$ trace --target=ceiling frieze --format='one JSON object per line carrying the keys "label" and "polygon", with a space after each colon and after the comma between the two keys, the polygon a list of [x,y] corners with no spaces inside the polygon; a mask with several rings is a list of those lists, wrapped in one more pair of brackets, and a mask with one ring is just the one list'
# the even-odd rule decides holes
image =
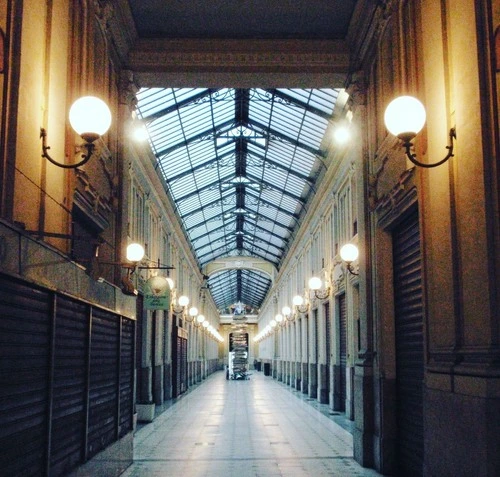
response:
{"label": "ceiling frieze", "polygon": [[294,72],[314,72],[347,73],[349,65],[348,49],[344,41],[256,40],[142,40],[137,42],[129,55],[129,68],[135,71],[190,71],[194,70],[211,71],[233,71]]}

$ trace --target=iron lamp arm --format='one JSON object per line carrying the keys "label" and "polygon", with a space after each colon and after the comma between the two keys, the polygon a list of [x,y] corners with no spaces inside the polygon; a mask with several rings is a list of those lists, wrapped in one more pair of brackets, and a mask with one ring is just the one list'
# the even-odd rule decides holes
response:
{"label": "iron lamp arm", "polygon": [[447,161],[454,156],[453,152],[454,144],[454,139],[456,139],[456,128],[451,128],[449,132],[449,145],[445,147],[448,151],[447,155],[441,160],[435,163],[428,164],[418,161],[415,154],[411,153],[411,149],[413,145],[411,142],[411,138],[405,137],[403,134],[400,138],[403,142],[403,146],[405,149],[405,153],[408,158],[411,162],[417,166],[425,168],[431,168],[436,167],[441,165]]}
{"label": "iron lamp arm", "polygon": [[64,164],[60,163],[51,157],[47,151],[51,148],[47,144],[47,132],[44,128],[40,128],[40,137],[42,140],[42,157],[46,158],[50,162],[55,165],[62,168],[69,169],[74,169],[82,166],[86,164],[91,158],[95,148],[95,145],[91,142],[86,142],[81,146],[86,149],[86,153],[82,155],[82,160],[77,163],[71,164]]}

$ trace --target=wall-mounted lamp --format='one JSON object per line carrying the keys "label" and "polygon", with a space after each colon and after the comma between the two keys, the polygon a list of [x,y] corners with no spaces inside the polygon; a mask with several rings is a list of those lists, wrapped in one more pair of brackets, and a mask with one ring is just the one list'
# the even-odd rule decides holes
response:
{"label": "wall-mounted lamp", "polygon": [[119,264],[122,268],[127,268],[127,274],[122,279],[122,293],[129,295],[137,295],[138,293],[132,280],[132,275],[137,267],[140,261],[143,259],[145,252],[144,248],[138,243],[132,243],[127,246],[126,253],[126,258],[129,263],[125,263]]}
{"label": "wall-mounted lamp", "polygon": [[194,306],[190,308],[187,315],[186,316],[186,321],[189,322],[193,322],[195,318],[198,314],[198,309]]}
{"label": "wall-mounted lamp", "polygon": [[293,297],[293,304],[297,313],[307,313],[309,306],[307,299],[299,295],[297,295]]}
{"label": "wall-mounted lamp", "polygon": [[172,309],[175,314],[184,314],[185,310],[189,303],[189,299],[186,295],[181,295],[177,300],[173,300]]}
{"label": "wall-mounted lamp", "polygon": [[313,276],[309,281],[308,286],[309,284],[309,289],[314,292],[315,297],[321,300],[326,299],[328,296],[330,292],[330,288],[328,287],[323,288],[323,284],[322,280],[318,277]]}
{"label": "wall-mounted lamp", "polygon": [[400,96],[390,102],[385,111],[384,119],[386,127],[390,132],[401,140],[407,156],[412,163],[420,167],[429,168],[439,166],[454,156],[453,151],[453,140],[456,139],[456,132],[455,128],[451,128],[449,132],[449,145],[445,148],[449,150],[445,158],[435,163],[429,164],[422,163],[417,160],[415,155],[410,150],[413,145],[411,141],[420,131],[424,126],[426,119],[426,113],[423,104],[417,99],[411,96]]}
{"label": "wall-mounted lamp", "polygon": [[50,156],[48,152],[50,148],[47,144],[47,132],[45,128],[41,128],[40,133],[42,140],[42,156],[58,167],[65,168],[77,168],[87,163],[90,159],[95,148],[94,142],[107,132],[111,124],[112,118],[110,109],[105,102],[98,98],[93,96],[87,96],[77,99],[70,108],[69,119],[72,128],[83,138],[85,142],[81,147],[85,149],[86,153],[82,155],[82,159],[79,163],[69,164],[59,163]]}
{"label": "wall-mounted lamp", "polygon": [[201,314],[200,314],[196,317],[195,326],[200,327],[205,321],[205,316]]}
{"label": "wall-mounted lamp", "polygon": [[286,323],[283,315],[279,313],[277,315],[276,313],[274,320],[276,321],[277,325],[278,326],[282,326]]}
{"label": "wall-mounted lamp", "polygon": [[359,252],[358,248],[353,244],[345,244],[340,250],[340,255],[342,260],[346,263],[346,267],[349,273],[357,276],[360,274],[355,272],[352,263],[358,258]]}
{"label": "wall-mounted lamp", "polygon": [[292,309],[288,306],[284,306],[282,309],[282,314],[283,316],[285,321],[293,321],[294,317],[292,313]]}

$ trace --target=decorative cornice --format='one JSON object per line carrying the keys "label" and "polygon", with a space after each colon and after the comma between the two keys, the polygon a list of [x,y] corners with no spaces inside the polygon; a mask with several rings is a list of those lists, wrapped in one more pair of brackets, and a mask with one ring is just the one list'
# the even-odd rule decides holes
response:
{"label": "decorative cornice", "polygon": [[348,72],[349,56],[347,47],[344,41],[288,40],[210,40],[140,39],[129,54],[129,68],[138,71],[191,71],[195,70],[212,71],[250,71],[281,72],[285,71],[312,72]]}

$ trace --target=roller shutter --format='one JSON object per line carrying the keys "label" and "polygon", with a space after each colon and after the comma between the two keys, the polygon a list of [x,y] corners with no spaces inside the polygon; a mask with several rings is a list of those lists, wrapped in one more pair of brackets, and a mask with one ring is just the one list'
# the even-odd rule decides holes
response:
{"label": "roller shutter", "polygon": [[424,371],[423,326],[421,275],[420,242],[418,215],[414,214],[394,229],[393,236],[394,282],[395,304],[396,360],[397,414],[398,439],[397,444],[399,475],[422,476],[423,448],[423,385]]}
{"label": "roller shutter", "polygon": [[346,299],[345,294],[339,296],[339,351],[340,383],[340,411],[345,411],[345,403],[347,395],[346,375],[347,363],[347,318]]}
{"label": "roller shutter", "polygon": [[89,306],[65,297],[57,299],[56,310],[55,355],[54,368],[51,455],[51,475],[63,475],[74,468],[84,460],[82,443],[85,435],[87,370],[89,315]]}
{"label": "roller shutter", "polygon": [[34,289],[21,283],[0,276],[0,423],[0,473],[7,476],[38,476],[42,474],[45,467],[48,428],[47,411],[47,403],[49,391],[48,380],[50,358],[51,322],[48,318],[52,313],[49,292]]}

